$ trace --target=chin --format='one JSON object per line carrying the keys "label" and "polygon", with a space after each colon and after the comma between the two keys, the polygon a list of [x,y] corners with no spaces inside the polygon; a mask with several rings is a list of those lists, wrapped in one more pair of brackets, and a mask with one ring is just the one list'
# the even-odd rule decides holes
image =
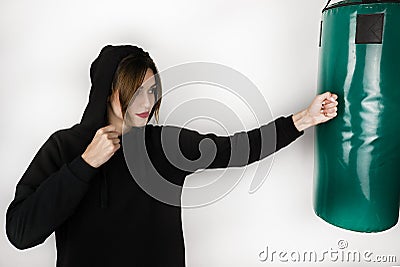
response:
{"label": "chin", "polygon": [[139,127],[145,124],[146,124],[146,122],[147,118],[139,121],[139,120],[136,119],[134,120],[127,118],[124,120],[124,124],[128,127]]}
{"label": "chin", "polygon": [[135,122],[131,124],[131,126],[136,127],[141,127],[146,125],[147,123],[147,117],[145,120],[144,118],[142,122]]}

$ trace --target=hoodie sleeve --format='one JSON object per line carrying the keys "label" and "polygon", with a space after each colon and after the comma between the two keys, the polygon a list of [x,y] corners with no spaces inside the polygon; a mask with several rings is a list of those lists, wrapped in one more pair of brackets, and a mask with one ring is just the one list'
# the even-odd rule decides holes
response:
{"label": "hoodie sleeve", "polygon": [[293,122],[292,115],[285,117],[280,117],[273,121],[258,128],[248,131],[244,131],[238,132],[230,136],[219,136],[212,133],[205,134],[201,134],[196,131],[185,128],[182,128],[179,137],[179,147],[182,154],[185,158],[193,163],[190,169],[193,171],[200,169],[222,168],[229,167],[241,167],[262,159],[288,145],[302,135],[305,131],[298,131]]}
{"label": "hoodie sleeve", "polygon": [[72,214],[87,191],[91,179],[99,170],[93,167],[84,161],[80,155],[76,156],[73,160],[67,163],[62,163],[54,132],[48,139],[39,150],[16,186],[15,195],[6,212],[6,233],[9,240],[17,249],[26,249],[35,246],[44,242],[48,236]]}

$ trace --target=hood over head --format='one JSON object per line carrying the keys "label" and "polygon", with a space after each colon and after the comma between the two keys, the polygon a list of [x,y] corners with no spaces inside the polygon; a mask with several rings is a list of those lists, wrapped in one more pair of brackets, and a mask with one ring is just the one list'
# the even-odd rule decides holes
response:
{"label": "hood over head", "polygon": [[107,99],[111,92],[111,88],[114,75],[121,60],[127,56],[133,54],[147,53],[143,49],[136,46],[128,45],[124,45],[116,46],[108,45],[103,47],[98,56],[92,63],[90,69],[90,74],[91,86],[89,100],[82,117],[80,124],[84,128],[94,134],[98,129],[107,125]]}
{"label": "hood over head", "polygon": [[[92,63],[90,69],[90,74],[91,86],[88,103],[84,111],[80,124],[76,125],[75,129],[79,130],[82,133],[87,134],[92,138],[93,138],[97,130],[108,125],[107,112],[107,99],[111,92],[112,83],[118,66],[122,59],[132,54],[149,54],[139,47],[130,45],[121,45],[115,46],[111,45],[107,45],[102,48],[99,55]],[[103,208],[107,207],[108,197],[107,186],[106,163],[100,166],[103,177],[101,186],[100,199],[101,207]],[[153,108],[148,118],[148,122],[154,113],[154,109]]]}

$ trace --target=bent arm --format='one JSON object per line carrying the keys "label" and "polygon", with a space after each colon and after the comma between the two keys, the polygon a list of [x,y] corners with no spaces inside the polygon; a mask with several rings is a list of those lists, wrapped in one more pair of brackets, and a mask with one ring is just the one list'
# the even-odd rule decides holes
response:
{"label": "bent arm", "polygon": [[17,249],[26,249],[35,246],[44,242],[48,236],[72,214],[87,191],[88,190],[89,182],[98,170],[85,162],[80,155],[75,158],[69,163],[65,163],[59,167],[61,162],[58,151],[59,150],[53,134],[40,149],[16,186],[15,196],[8,208],[6,212],[6,233],[9,240]]}

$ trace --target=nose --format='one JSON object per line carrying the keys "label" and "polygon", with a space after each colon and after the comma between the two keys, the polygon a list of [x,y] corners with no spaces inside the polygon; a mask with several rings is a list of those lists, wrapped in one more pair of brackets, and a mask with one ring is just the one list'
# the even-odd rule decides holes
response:
{"label": "nose", "polygon": [[142,94],[144,95],[143,100],[143,105],[146,109],[150,109],[151,107],[151,98],[152,96],[146,93]]}

